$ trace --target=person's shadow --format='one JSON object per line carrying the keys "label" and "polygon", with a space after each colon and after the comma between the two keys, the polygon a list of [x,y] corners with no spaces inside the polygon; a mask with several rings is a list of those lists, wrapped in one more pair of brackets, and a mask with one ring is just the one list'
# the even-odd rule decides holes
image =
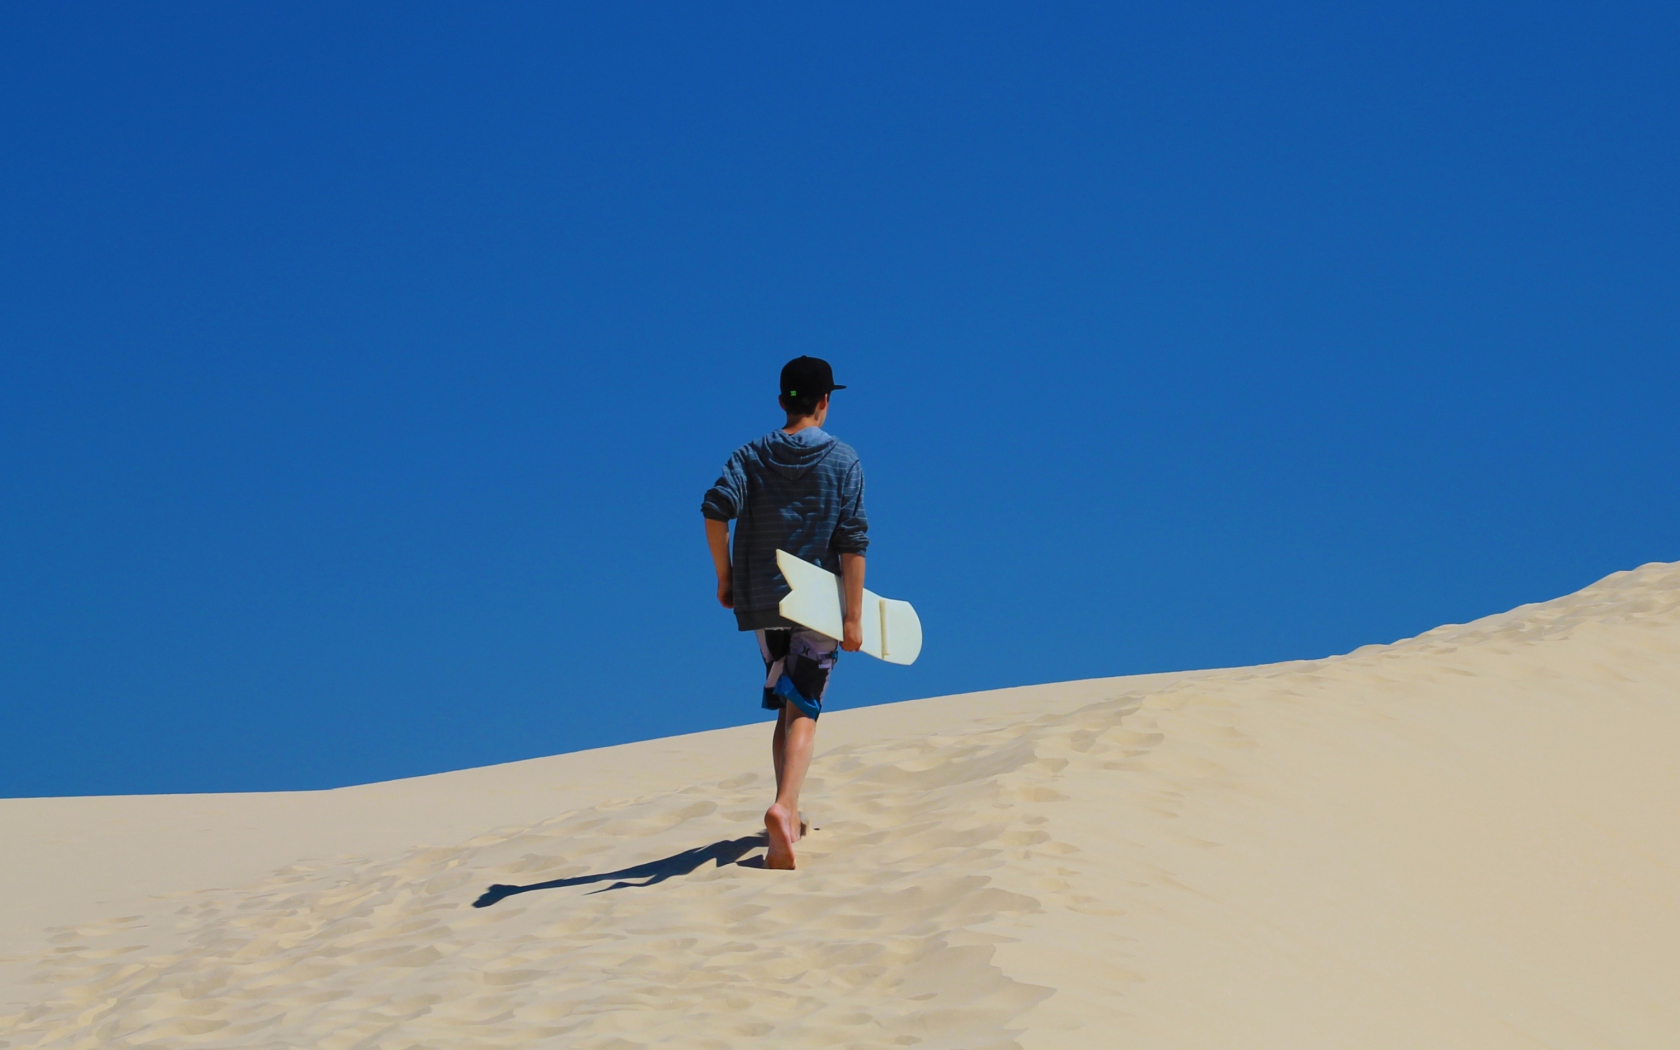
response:
{"label": "person's shadow", "polygon": [[734,864],[746,867],[763,867],[762,857],[741,860],[748,852],[766,845],[766,835],[762,833],[716,842],[708,846],[691,849],[657,860],[615,871],[553,880],[524,886],[497,884],[490,886],[472,905],[476,908],[489,907],[510,896],[531,891],[612,882],[595,893],[626,888],[641,888],[656,885],[672,877],[690,874],[709,861],[715,861],[718,867]]}

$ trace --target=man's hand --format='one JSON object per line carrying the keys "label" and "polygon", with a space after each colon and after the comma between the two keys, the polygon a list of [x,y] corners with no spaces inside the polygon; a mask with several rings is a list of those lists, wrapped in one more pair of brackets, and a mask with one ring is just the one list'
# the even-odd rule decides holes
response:
{"label": "man's hand", "polygon": [[729,552],[729,523],[707,518],[705,524],[708,545],[717,577],[717,596],[720,603],[725,609],[733,609],[732,567]]}
{"label": "man's hand", "polygon": [[862,596],[865,571],[865,559],[863,555],[844,552],[841,556],[842,577],[845,599],[845,611],[841,647],[844,651],[855,652],[861,649],[863,634],[861,625],[862,611]]}
{"label": "man's hand", "polygon": [[861,648],[863,637],[860,617],[847,616],[843,623],[843,638],[841,642],[841,648],[848,652],[856,652]]}

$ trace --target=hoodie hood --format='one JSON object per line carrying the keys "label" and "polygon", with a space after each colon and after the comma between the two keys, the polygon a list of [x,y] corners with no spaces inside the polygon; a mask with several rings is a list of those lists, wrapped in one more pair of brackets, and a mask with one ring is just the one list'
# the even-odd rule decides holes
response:
{"label": "hoodie hood", "polygon": [[780,429],[773,431],[759,441],[763,461],[778,474],[790,479],[800,478],[825,459],[838,443],[833,436],[816,427],[808,427],[791,436]]}

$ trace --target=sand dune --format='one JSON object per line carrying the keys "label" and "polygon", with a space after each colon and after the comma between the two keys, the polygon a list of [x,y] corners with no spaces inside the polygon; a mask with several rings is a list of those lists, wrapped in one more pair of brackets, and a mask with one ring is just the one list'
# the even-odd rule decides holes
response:
{"label": "sand dune", "polygon": [[1325,660],[1196,673],[1099,680],[922,701],[826,716],[806,798],[814,830],[794,874],[762,870],[758,820],[767,800],[767,727],[749,727],[342,791],[281,795],[0,801],[0,1047],[579,1048],[788,1046],[793,1047],[1676,1047],[1680,1032],[1680,565],[1652,564],[1548,603]]}

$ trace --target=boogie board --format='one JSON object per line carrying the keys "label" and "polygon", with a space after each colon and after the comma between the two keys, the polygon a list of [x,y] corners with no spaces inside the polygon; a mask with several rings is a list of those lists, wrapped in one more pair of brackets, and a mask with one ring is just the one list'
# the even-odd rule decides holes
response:
{"label": "boogie board", "polygon": [[[779,613],[787,619],[835,639],[843,636],[843,582],[835,574],[779,549],[776,563],[792,591],[779,602]],[[891,663],[907,665],[916,661],[922,646],[922,632],[918,615],[908,602],[884,598],[864,589],[861,622],[863,637],[862,652]]]}

